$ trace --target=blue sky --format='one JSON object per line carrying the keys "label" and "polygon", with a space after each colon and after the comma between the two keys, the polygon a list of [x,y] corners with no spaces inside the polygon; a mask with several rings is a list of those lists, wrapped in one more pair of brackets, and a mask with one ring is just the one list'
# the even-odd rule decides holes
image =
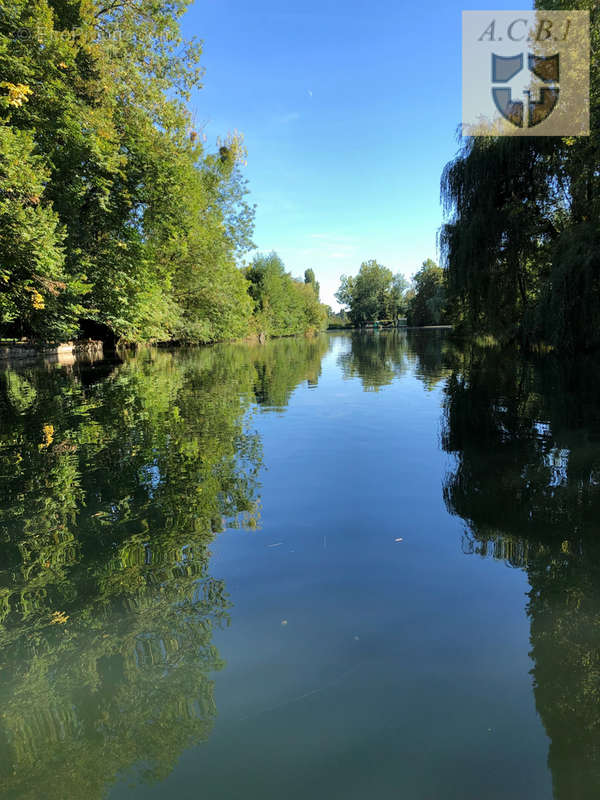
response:
{"label": "blue sky", "polygon": [[515,3],[398,2],[394,0],[301,0],[196,0],[182,21],[184,34],[204,40],[204,88],[194,95],[191,103],[197,127],[203,128],[209,143],[235,129],[243,133],[248,151],[248,164],[244,171],[250,183],[251,199],[257,206],[254,242],[261,251],[276,250],[294,276],[312,266],[320,282],[322,299],[337,308],[334,296],[341,273],[356,274],[362,261],[372,257],[409,278],[428,256],[437,260],[436,233],[442,220],[438,184],[443,166],[457,151],[456,131],[461,115],[461,11],[471,9],[512,9]]}

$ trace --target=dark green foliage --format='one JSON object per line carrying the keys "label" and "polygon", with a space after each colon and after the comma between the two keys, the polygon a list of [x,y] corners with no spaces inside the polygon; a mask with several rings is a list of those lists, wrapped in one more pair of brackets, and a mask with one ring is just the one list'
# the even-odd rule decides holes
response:
{"label": "dark green foliage", "polygon": [[333,329],[341,329],[353,326],[348,313],[344,308],[335,313],[328,305],[328,328]]}
{"label": "dark green foliage", "polygon": [[558,344],[563,343],[571,348],[586,349],[600,345],[600,255],[600,224],[591,220],[569,226],[556,243],[548,286],[544,286],[543,304],[540,310],[539,330],[545,339]]}
{"label": "dark green foliage", "polygon": [[446,321],[446,291],[444,271],[430,259],[423,262],[421,269],[413,277],[413,287],[407,305],[407,312],[408,324],[415,326],[438,325]]}
{"label": "dark green foliage", "polygon": [[[0,318],[9,325],[12,333],[19,336],[35,333],[46,338],[68,338],[74,328],[73,321],[79,309],[72,299],[82,287],[66,275],[63,243],[64,237],[56,214],[44,196],[49,171],[43,166],[41,157],[34,154],[33,137],[28,133],[0,126],[0,314]],[[56,300],[62,294],[62,303]]]}
{"label": "dark green foliage", "polygon": [[600,238],[600,176],[596,167],[600,158],[599,126],[600,102],[600,77],[598,71],[598,45],[600,37],[599,7],[584,0],[574,3],[558,2],[543,3],[544,9],[591,9],[591,136],[578,138],[542,138],[481,137],[464,140],[458,157],[446,167],[442,179],[442,197],[448,217],[440,235],[449,292],[448,308],[454,322],[464,330],[532,344],[540,341],[568,351],[600,348],[600,284],[598,278],[598,242]]}

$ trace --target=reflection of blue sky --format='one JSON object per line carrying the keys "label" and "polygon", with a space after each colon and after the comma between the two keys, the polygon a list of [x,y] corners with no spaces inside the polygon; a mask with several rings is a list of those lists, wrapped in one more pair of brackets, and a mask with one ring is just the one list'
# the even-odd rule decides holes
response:
{"label": "reflection of blue sky", "polygon": [[[293,4],[266,0],[197,0],[185,18],[184,33],[204,39],[205,88],[192,99],[197,126],[204,126],[209,142],[233,129],[243,131],[249,151],[247,173],[257,210],[255,242],[261,250],[277,250],[293,274],[301,274],[306,267],[315,268],[325,302],[333,303],[340,273],[356,273],[361,262],[372,257],[410,277],[427,257],[436,258],[436,231],[440,224],[439,179],[444,164],[456,152],[455,132],[461,117],[461,12],[470,3],[446,2],[416,3],[316,0]],[[475,3],[475,8],[512,8],[513,2]]]}
{"label": "reflection of blue sky", "polygon": [[[568,471],[570,452],[569,448],[563,448],[552,446],[543,454],[542,460],[544,465],[548,468],[549,472],[548,487],[566,486],[568,482]],[[548,444],[551,444],[553,436],[551,426],[548,422],[540,422],[534,422],[534,428],[540,440],[544,441]]]}
{"label": "reflection of blue sky", "polygon": [[156,464],[147,465],[142,468],[142,479],[146,485],[150,497],[153,498],[155,490],[162,480],[159,466]]}
{"label": "reflection of blue sky", "polygon": [[568,479],[568,465],[570,452],[569,449],[555,447],[545,455],[544,460],[545,465],[550,468],[550,477],[549,486],[556,487],[562,485],[567,485]]}

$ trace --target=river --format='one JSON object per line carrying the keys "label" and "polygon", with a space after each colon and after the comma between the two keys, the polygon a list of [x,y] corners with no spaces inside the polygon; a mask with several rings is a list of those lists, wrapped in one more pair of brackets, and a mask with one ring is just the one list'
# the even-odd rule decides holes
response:
{"label": "river", "polygon": [[259,346],[231,344],[177,351],[150,349],[104,361],[3,367],[0,376],[0,796],[30,800],[229,799],[396,800],[590,800],[600,795],[600,363],[533,356],[453,341],[446,330],[333,334],[311,339],[280,339]]}

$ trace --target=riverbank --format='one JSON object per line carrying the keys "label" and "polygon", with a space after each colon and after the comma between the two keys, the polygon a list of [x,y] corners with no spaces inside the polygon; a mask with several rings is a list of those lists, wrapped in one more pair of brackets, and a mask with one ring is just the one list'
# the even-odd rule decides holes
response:
{"label": "riverbank", "polygon": [[268,341],[289,338],[313,338],[323,333],[348,331],[369,332],[419,330],[452,330],[452,325],[382,327],[381,328],[350,326],[330,327],[326,330],[309,330],[303,333],[294,333],[286,335],[270,336],[264,333],[236,339],[227,339],[211,342],[200,342],[168,341],[143,344],[126,344],[116,347],[108,346],[101,340],[79,340],[57,344],[26,341],[0,340],[0,364],[13,362],[22,363],[33,362],[43,359],[48,362],[64,365],[72,364],[78,358],[84,358],[88,360],[99,360],[104,358],[107,353],[123,350],[136,350],[142,347],[158,347],[162,349],[190,347],[207,347],[219,344],[236,344],[245,343],[251,345],[264,344]]}
{"label": "riverbank", "polygon": [[65,363],[71,363],[77,357],[83,356],[95,359],[100,359],[104,357],[104,346],[101,340],[82,340],[57,344],[45,343],[35,343],[28,341],[0,341],[0,363],[11,361],[33,361],[43,358],[60,364]]}
{"label": "riverbank", "polygon": [[101,360],[111,353],[117,353],[129,350],[134,351],[147,347],[157,347],[161,349],[176,349],[189,347],[200,348],[223,344],[237,344],[262,345],[271,340],[298,338],[312,339],[327,331],[310,329],[302,333],[293,333],[285,335],[267,335],[266,333],[254,334],[242,338],[226,339],[208,342],[167,341],[116,345],[108,344],[100,340],[79,340],[56,344],[57,343],[5,340],[0,340],[0,367],[4,364],[15,363],[19,364],[32,363],[43,360],[51,364],[70,365],[78,358],[92,361]]}
{"label": "riverbank", "polygon": [[414,330],[419,329],[428,330],[443,329],[450,330],[454,327],[451,325],[436,325],[414,326],[407,325],[397,326],[386,326],[374,327],[373,325],[369,326],[354,326],[350,325],[344,326],[330,326],[327,328],[327,332],[336,331],[360,331],[364,332],[373,331],[393,331]]}

